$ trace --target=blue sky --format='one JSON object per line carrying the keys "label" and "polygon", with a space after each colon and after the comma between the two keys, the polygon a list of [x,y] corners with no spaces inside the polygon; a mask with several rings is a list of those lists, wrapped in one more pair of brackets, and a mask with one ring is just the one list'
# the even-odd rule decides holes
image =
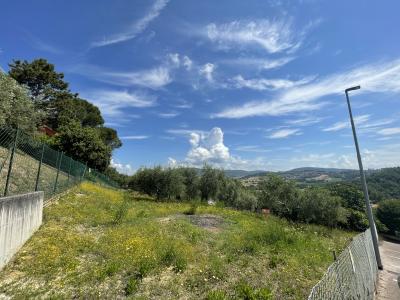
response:
{"label": "blue sky", "polygon": [[343,90],[355,84],[361,84],[362,90],[353,93],[351,97],[366,168],[376,168],[399,165],[400,153],[400,41],[398,37],[400,3],[396,1],[383,1],[257,0],[213,0],[191,1],[187,0],[109,1],[16,1],[3,2],[0,23],[0,66],[5,70],[12,59],[31,59],[43,57],[56,65],[58,71],[64,72],[71,89],[100,107],[108,126],[116,128],[124,145],[113,154],[113,164],[121,171],[129,173],[142,166],[185,164],[200,166],[206,161],[220,167],[253,170],[282,170],[305,166],[352,168],[357,166]]}

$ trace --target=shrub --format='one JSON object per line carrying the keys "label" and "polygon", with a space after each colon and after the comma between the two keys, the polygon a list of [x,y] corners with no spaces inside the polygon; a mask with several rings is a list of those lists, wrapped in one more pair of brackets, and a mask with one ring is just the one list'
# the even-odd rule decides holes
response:
{"label": "shrub", "polygon": [[330,226],[336,226],[340,222],[345,221],[345,216],[343,216],[340,203],[341,199],[339,197],[333,196],[327,190],[320,188],[309,188],[301,193],[301,205],[299,205],[299,220],[308,223],[313,223]]}
{"label": "shrub", "polygon": [[274,175],[269,175],[266,179],[261,182],[259,186],[260,192],[259,203],[261,207],[265,207],[270,209],[275,214],[279,216],[294,220],[298,219],[297,218],[299,206],[299,191],[296,187],[294,183],[286,180],[278,176]]}
{"label": "shrub", "polygon": [[377,211],[377,217],[380,221],[381,223],[387,227],[389,233],[395,235],[400,236],[400,200],[385,200],[381,202],[380,201]]}

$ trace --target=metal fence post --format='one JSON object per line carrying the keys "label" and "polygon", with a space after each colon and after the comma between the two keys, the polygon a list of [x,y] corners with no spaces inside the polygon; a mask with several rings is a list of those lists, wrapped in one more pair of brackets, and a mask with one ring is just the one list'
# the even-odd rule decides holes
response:
{"label": "metal fence post", "polygon": [[41,169],[41,167],[43,160],[44,156],[45,144],[43,143],[42,147],[41,158],[40,160],[38,169],[37,174],[35,186],[35,191],[38,191],[39,181]]}
{"label": "metal fence post", "polygon": [[13,145],[13,148],[11,154],[9,166],[7,174],[6,183],[4,192],[4,196],[7,196],[8,194],[10,181],[12,169],[15,152],[18,145],[19,129],[17,128]]}
{"label": "metal fence post", "polygon": [[59,160],[57,169],[57,173],[55,182],[53,192],[56,192],[57,188],[58,179],[61,166],[62,156],[63,156],[63,152],[60,152],[59,156]]}
{"label": "metal fence post", "polygon": [[80,180],[81,182],[83,180],[86,172],[87,166],[87,161],[85,164],[85,167]]}
{"label": "metal fence post", "polygon": [[70,159],[69,164],[68,175],[67,184],[69,184],[70,179],[71,167],[72,163],[72,159],[73,158],[69,157]]}

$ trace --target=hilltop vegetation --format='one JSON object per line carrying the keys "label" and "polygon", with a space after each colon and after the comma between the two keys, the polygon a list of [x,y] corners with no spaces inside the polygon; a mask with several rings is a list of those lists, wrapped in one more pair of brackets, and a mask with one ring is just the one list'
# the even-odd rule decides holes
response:
{"label": "hilltop vegetation", "polygon": [[83,183],[46,209],[44,224],[0,275],[0,295],[16,298],[115,298],[154,299],[180,298],[193,299],[304,299],[332,262],[332,251],[340,252],[353,234],[322,226],[294,224],[272,216],[264,217],[251,213],[201,204],[193,208],[190,203],[158,202],[151,198],[132,193],[106,189],[93,184]]}

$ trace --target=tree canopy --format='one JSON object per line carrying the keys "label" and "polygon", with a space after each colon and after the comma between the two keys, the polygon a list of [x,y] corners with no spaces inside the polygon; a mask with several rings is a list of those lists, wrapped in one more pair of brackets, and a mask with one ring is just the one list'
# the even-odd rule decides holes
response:
{"label": "tree canopy", "polygon": [[30,91],[31,96],[33,100],[42,101],[48,100],[55,96],[55,94],[68,91],[68,83],[64,81],[64,74],[55,71],[55,67],[45,59],[39,58],[41,59],[36,59],[31,62],[18,60],[13,60],[13,62],[9,64],[9,75],[21,84],[26,86]]}
{"label": "tree canopy", "polygon": [[27,89],[19,85],[14,79],[0,71],[0,125],[7,125],[16,128],[18,127],[23,130],[31,133],[34,132],[42,116],[40,112],[36,111],[32,102],[29,97]]}

